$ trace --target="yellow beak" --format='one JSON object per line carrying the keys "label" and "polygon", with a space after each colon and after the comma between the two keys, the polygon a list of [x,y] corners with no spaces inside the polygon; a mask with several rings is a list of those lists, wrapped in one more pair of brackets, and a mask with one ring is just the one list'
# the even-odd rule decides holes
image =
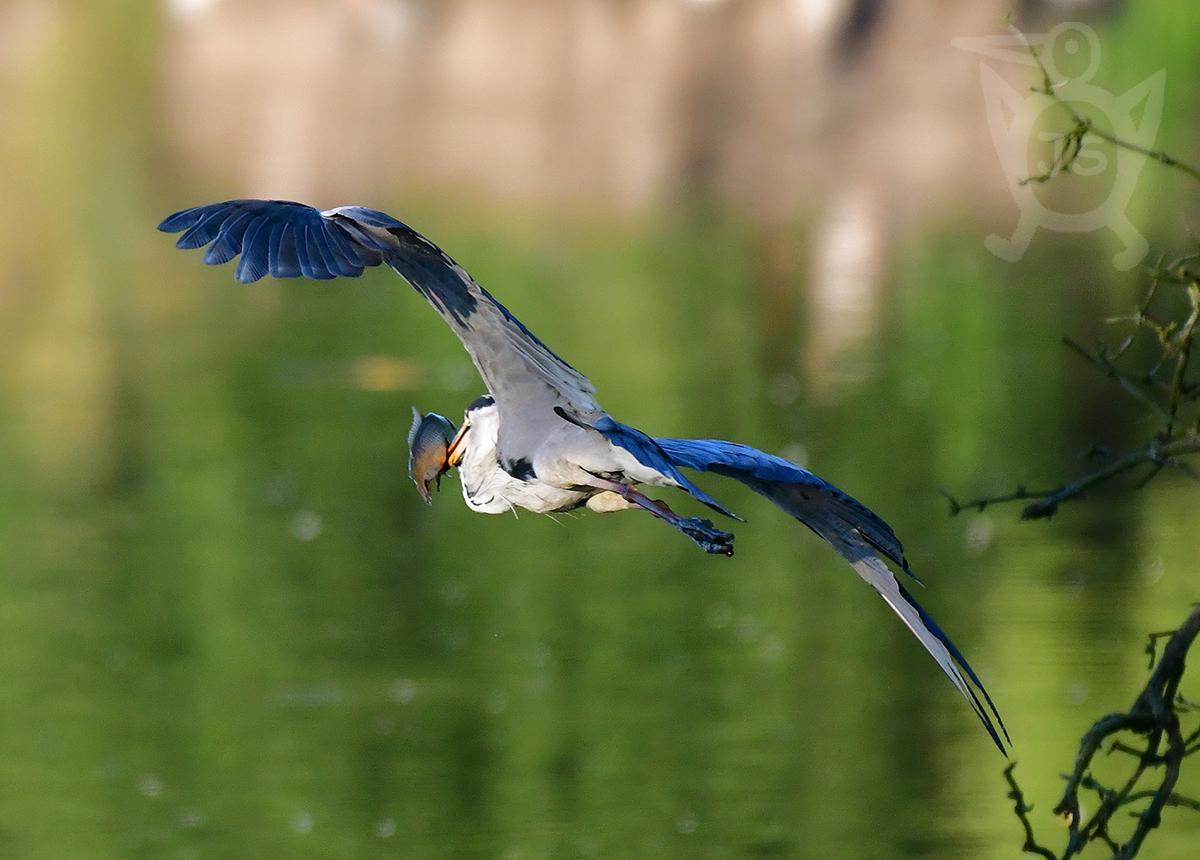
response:
{"label": "yellow beak", "polygon": [[464,436],[471,425],[465,421],[447,448],[447,458],[446,462],[448,467],[457,467],[465,454]]}

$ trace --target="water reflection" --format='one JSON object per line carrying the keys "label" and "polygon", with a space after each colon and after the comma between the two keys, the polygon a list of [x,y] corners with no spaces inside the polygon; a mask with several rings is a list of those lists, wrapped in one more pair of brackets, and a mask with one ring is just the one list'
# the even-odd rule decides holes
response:
{"label": "water reflection", "polygon": [[[419,299],[379,272],[355,283],[290,283],[245,291],[224,271],[183,264],[152,227],[197,180],[165,156],[156,73],[162,34],[131,5],[12,4],[5,15],[41,10],[20,56],[5,58],[3,151],[0,307],[0,720],[0,833],[11,856],[580,856],[1011,857],[1019,842],[999,775],[1002,763],[962,703],[883,605],[818,541],[743,488],[702,483],[745,517],[735,559],[708,558],[671,531],[637,515],[494,518],[467,514],[452,484],[426,509],[403,472],[411,404],[453,415],[479,391],[457,344]],[[1011,267],[954,230],[900,246],[885,271],[875,336],[857,346],[860,372],[816,403],[797,354],[806,317],[779,287],[804,283],[803,267],[721,207],[664,207],[636,217],[510,215],[409,197],[371,201],[403,215],[446,246],[554,348],[592,375],[608,408],[657,434],[730,437],[796,455],[888,517],[905,540],[929,608],[968,653],[1012,729],[1023,782],[1045,825],[1079,732],[1100,714],[1125,707],[1144,681],[1143,634],[1175,625],[1194,599],[1195,488],[1179,480],[1077,504],[1050,523],[1017,525],[1014,510],[948,520],[936,489],[989,492],[1069,474],[1101,426],[1136,427],[1137,414],[1060,350],[1062,333],[1085,338],[1136,292],[1092,245],[1069,236]],[[1198,823],[1176,810],[1151,845],[1157,857],[1193,857]]]}

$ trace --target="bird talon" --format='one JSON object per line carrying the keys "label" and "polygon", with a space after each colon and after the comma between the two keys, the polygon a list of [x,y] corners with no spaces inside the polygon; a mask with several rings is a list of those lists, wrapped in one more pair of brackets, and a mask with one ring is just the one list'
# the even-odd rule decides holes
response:
{"label": "bird talon", "polygon": [[681,518],[679,525],[680,530],[708,553],[730,556],[734,554],[733,543],[734,535],[722,531],[716,528],[710,520],[693,517]]}

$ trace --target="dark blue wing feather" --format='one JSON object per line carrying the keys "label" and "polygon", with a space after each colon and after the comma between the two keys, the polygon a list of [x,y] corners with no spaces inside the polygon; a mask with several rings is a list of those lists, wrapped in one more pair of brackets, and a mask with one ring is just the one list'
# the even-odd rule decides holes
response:
{"label": "dark blue wing feather", "polygon": [[331,277],[338,276],[354,277],[361,273],[362,268],[353,266],[339,254],[335,252],[328,239],[329,231],[328,227],[323,222],[320,228],[310,228],[309,233],[310,247],[315,249],[322,259],[324,264],[323,270],[329,273]]}
{"label": "dark blue wing feather", "polygon": [[[269,272],[268,260],[273,223],[266,219],[258,219],[246,230],[242,243],[242,254],[235,271],[235,277],[239,282],[246,283],[257,281]],[[260,242],[259,233],[266,233]]]}
{"label": "dark blue wing feather", "polygon": [[242,251],[242,240],[248,228],[254,224],[255,220],[250,213],[242,213],[227,219],[221,226],[220,231],[216,239],[206,252],[204,256],[205,263],[211,265],[218,265],[228,262]]}
{"label": "dark blue wing feather", "polygon": [[[949,638],[905,588],[900,584],[899,590],[902,597],[913,606],[929,630],[946,648],[949,653],[967,675],[982,695],[992,714],[995,714],[1000,729],[1004,734],[1006,740],[1011,740],[994,704],[990,696],[965,657]],[[973,689],[968,685],[967,689],[971,694],[977,713],[981,715],[985,724],[993,739],[1004,753],[1004,748],[982,705],[977,698]]]}
{"label": "dark blue wing feather", "polygon": [[300,276],[300,270],[295,248],[294,229],[291,224],[276,221],[272,226],[268,248],[268,270],[270,275],[277,278],[294,277]]}
{"label": "dark blue wing feather", "polygon": [[[607,440],[630,452],[642,464],[670,477],[695,498],[716,511],[735,520],[741,519],[694,485],[676,468],[676,461],[659,445],[663,441],[678,441],[674,440],[656,440],[640,431],[616,421],[609,416],[605,416],[594,423],[594,429],[601,433]],[[685,461],[677,464],[696,469]]]}
{"label": "dark blue wing feather", "polygon": [[[236,200],[183,210],[168,217],[159,226],[160,231],[183,233],[176,245],[187,250],[212,243],[204,255],[205,263],[220,264],[242,254],[234,276],[246,284],[264,276],[312,278],[357,277],[366,268],[386,263],[412,285],[448,323],[462,341],[501,410],[500,454],[514,461],[529,457],[534,446],[561,423],[553,408],[561,407],[592,420],[603,413],[593,396],[594,386],[553,352],[437,246],[401,222],[379,211],[353,206],[324,211],[289,201]],[[505,420],[509,402],[522,404],[520,421]]]}
{"label": "dark blue wing feather", "polygon": [[285,201],[236,200],[184,210],[168,217],[158,227],[165,232],[185,231],[175,244],[182,249],[193,249],[212,243],[203,258],[206,263],[217,265],[243,255],[234,276],[241,282],[250,283],[270,274],[276,277],[303,276],[314,279],[329,279],[337,276],[358,277],[365,267],[380,265],[383,255],[371,247],[365,248],[340,225],[312,207]]}
{"label": "dark blue wing feather", "polygon": [[744,445],[718,440],[656,439],[651,440],[657,450],[675,466],[721,474],[746,484],[824,538],[880,594],[923,645],[970,704],[1002,753],[1006,752],[1000,733],[1008,741],[1008,734],[992,700],[966,659],[926,612],[900,584],[880,556],[890,559],[911,576],[900,540],[882,518],[832,484],[787,461]]}
{"label": "dark blue wing feather", "polygon": [[709,471],[739,480],[780,505],[779,495],[785,493],[792,498],[791,507],[806,506],[811,500],[818,500],[824,514],[836,514],[854,528],[874,547],[915,579],[906,561],[902,544],[888,524],[871,510],[832,484],[788,461],[745,445],[719,440],[654,439],[674,464],[699,471]]}
{"label": "dark blue wing feather", "polygon": [[205,217],[205,213],[213,214],[209,205],[208,206],[194,207],[178,211],[167,217],[159,224],[158,229],[164,232],[186,232],[193,228]]}
{"label": "dark blue wing feather", "polygon": [[302,276],[309,279],[329,279],[333,276],[324,270],[324,264],[312,244],[310,235],[312,228],[306,224],[296,224],[296,248]]}
{"label": "dark blue wing feather", "polygon": [[192,250],[208,244],[216,238],[225,219],[225,214],[211,210],[207,207],[197,207],[174,214],[159,225],[159,229],[168,232],[185,231],[176,244],[178,248]]}

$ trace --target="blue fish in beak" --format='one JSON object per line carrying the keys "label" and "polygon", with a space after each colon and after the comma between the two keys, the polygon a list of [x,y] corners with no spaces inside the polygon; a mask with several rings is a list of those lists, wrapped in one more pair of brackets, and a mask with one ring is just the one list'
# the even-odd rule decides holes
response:
{"label": "blue fish in beak", "polygon": [[423,415],[413,406],[413,423],[408,436],[409,458],[408,466],[409,476],[413,480],[426,504],[432,505],[432,486],[436,484],[440,490],[440,478],[451,467],[448,456],[450,445],[456,436],[456,428],[446,417],[433,413]]}

